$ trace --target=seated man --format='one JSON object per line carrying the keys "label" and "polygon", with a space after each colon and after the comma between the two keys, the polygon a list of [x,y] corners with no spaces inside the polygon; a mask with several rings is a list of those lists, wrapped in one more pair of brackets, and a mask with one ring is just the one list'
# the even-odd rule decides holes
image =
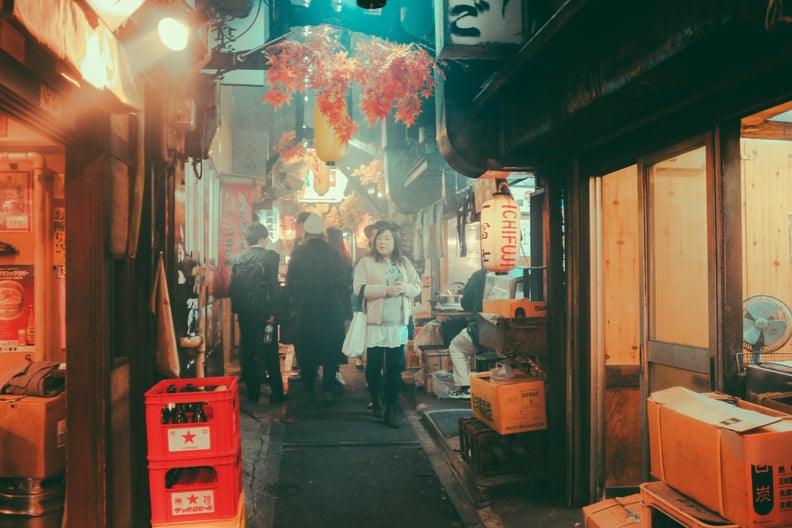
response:
{"label": "seated man", "polygon": [[451,341],[449,345],[449,353],[453,366],[453,375],[456,388],[449,394],[449,398],[462,399],[470,399],[470,364],[478,349],[478,341],[476,321],[477,315],[482,310],[482,306],[486,272],[484,269],[479,269],[471,275],[464,288],[461,303],[464,310],[470,312],[468,323]]}

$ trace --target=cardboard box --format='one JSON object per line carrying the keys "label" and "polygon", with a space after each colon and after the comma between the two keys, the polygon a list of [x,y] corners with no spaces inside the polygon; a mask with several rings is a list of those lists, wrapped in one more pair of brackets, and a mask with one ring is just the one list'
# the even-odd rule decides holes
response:
{"label": "cardboard box", "polygon": [[648,410],[651,468],[652,475],[733,523],[746,528],[792,527],[792,416],[736,399],[730,403],[712,395],[698,394],[679,386],[653,393],[648,400]]}
{"label": "cardboard box", "polygon": [[432,373],[441,370],[453,372],[453,365],[447,348],[442,345],[425,345],[420,347],[421,351],[421,359],[423,367],[424,381],[424,388],[427,393],[432,393],[434,390]]}
{"label": "cardboard box", "polygon": [[61,393],[55,397],[47,398],[29,396],[9,395],[0,396],[0,458],[0,477],[47,478],[64,469],[65,465],[66,437],[65,394]]}
{"label": "cardboard box", "polygon": [[420,368],[422,364],[421,362],[421,358],[415,346],[413,340],[409,340],[405,349],[406,369]]}
{"label": "cardboard box", "polygon": [[482,312],[497,314],[504,318],[527,317],[545,317],[547,314],[547,306],[546,302],[533,302],[528,299],[502,299],[500,300],[486,300],[482,301]]}
{"label": "cardboard box", "polygon": [[642,502],[640,492],[626,497],[608,499],[586,506],[582,508],[585,528],[610,528],[633,527],[638,528],[642,526],[641,522]]}
{"label": "cardboard box", "polygon": [[499,381],[491,381],[490,372],[471,374],[471,402],[473,415],[500,434],[510,434],[536,430],[543,430],[547,428],[544,380],[527,377],[516,377],[509,380]]}

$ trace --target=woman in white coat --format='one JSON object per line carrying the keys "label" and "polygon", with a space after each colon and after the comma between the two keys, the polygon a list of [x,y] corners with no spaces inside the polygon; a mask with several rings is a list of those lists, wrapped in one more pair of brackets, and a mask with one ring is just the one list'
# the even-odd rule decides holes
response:
{"label": "woman in white coat", "polygon": [[404,366],[404,348],[408,339],[408,324],[412,307],[412,299],[421,293],[421,280],[411,262],[401,254],[399,234],[395,226],[388,224],[378,227],[370,237],[371,255],[361,258],[355,268],[353,285],[356,296],[363,287],[366,304],[367,324],[366,344],[367,350],[366,379],[373,404],[373,411],[376,416],[384,416],[384,423],[393,428],[399,428],[397,413],[402,371]]}

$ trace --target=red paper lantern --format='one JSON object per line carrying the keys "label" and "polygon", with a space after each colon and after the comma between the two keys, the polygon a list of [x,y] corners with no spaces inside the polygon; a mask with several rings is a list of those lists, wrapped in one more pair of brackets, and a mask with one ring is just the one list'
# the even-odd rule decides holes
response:
{"label": "red paper lantern", "polygon": [[326,165],[320,165],[313,172],[313,177],[314,191],[320,196],[325,195],[331,189],[331,169]]}
{"label": "red paper lantern", "polygon": [[[346,151],[347,143],[342,141],[338,135],[325,114],[321,112],[317,103],[314,108],[314,121],[315,147],[317,157],[328,165],[334,165],[342,160]],[[346,103],[343,104],[343,112],[346,113]]]}
{"label": "red paper lantern", "polygon": [[281,218],[280,228],[281,234],[281,238],[288,241],[296,239],[296,218],[290,215],[286,215]]}
{"label": "red paper lantern", "polygon": [[519,254],[521,231],[521,213],[519,204],[511,195],[507,185],[504,180],[498,187],[498,191],[489,199],[482,204],[480,230],[482,259],[485,270],[499,273],[508,272],[516,267]]}

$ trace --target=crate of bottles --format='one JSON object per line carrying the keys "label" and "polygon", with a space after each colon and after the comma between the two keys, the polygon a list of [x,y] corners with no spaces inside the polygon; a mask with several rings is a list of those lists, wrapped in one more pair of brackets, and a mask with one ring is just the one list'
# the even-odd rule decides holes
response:
{"label": "crate of bottles", "polygon": [[540,431],[501,435],[484,423],[472,416],[459,417],[460,451],[462,459],[480,476],[491,476],[512,473],[518,473],[527,478],[540,478],[544,476],[544,432]]}
{"label": "crate of bottles", "polygon": [[239,496],[239,504],[237,508],[237,515],[229,519],[212,519],[204,521],[188,521],[168,523],[153,523],[152,528],[246,528],[244,498],[244,492]]}
{"label": "crate of bottles", "polygon": [[214,521],[233,519],[238,515],[238,507],[242,490],[242,465],[241,450],[234,454],[189,460],[149,462],[149,473],[151,504],[151,524]]}
{"label": "crate of bottles", "polygon": [[236,377],[206,377],[162,380],[145,393],[148,461],[168,461],[231,455],[239,450],[241,442],[239,408],[238,381]]}

